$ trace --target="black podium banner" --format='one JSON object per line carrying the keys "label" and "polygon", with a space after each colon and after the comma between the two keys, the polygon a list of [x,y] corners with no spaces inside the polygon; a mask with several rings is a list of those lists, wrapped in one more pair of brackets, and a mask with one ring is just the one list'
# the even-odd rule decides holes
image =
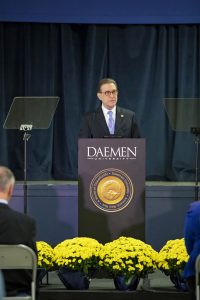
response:
{"label": "black podium banner", "polygon": [[108,242],[121,236],[130,236],[145,241],[144,210],[145,174],[145,139],[137,139],[105,138],[103,139],[79,139],[78,163],[79,183],[79,204],[78,227],[78,232],[79,236],[86,236],[94,238],[103,243]]}

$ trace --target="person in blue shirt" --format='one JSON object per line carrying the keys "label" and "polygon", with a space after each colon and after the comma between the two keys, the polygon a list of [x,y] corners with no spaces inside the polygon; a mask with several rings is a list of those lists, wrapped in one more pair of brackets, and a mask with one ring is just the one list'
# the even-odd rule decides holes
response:
{"label": "person in blue shirt", "polygon": [[186,248],[189,255],[189,259],[184,269],[184,276],[187,282],[188,286],[191,296],[191,300],[195,300],[196,298],[196,293],[195,288],[196,290],[195,273],[195,265],[197,256],[200,254],[200,201],[196,201],[191,203],[188,210],[186,214],[184,228],[184,235]]}

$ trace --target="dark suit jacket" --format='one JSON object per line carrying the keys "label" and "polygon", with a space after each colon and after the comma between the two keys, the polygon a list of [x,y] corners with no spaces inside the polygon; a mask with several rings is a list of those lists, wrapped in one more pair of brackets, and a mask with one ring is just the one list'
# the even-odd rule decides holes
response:
{"label": "dark suit jacket", "polygon": [[[37,253],[35,240],[36,230],[36,225],[34,220],[30,217],[24,214],[18,212],[10,208],[8,205],[0,203],[0,244],[25,244],[31,248]],[[18,292],[30,290],[31,275],[29,270],[4,270],[3,273],[5,281],[7,295],[16,295]]]}
{"label": "dark suit jacket", "polygon": [[[98,109],[92,112],[89,112],[85,114],[82,120],[79,136],[81,138],[102,138],[111,136],[102,110],[101,106],[99,106]],[[117,106],[116,110],[116,114],[115,129],[114,136],[125,138],[139,138],[140,136],[139,130],[135,120],[135,114],[133,111],[119,107]]]}

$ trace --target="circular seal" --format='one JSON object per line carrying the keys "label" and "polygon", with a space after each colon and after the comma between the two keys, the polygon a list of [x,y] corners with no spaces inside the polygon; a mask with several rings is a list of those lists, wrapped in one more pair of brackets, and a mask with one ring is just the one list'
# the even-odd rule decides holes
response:
{"label": "circular seal", "polygon": [[116,212],[122,210],[129,204],[133,197],[134,193],[133,185],[131,180],[127,174],[121,170],[115,169],[109,168],[111,169],[105,169],[96,174],[92,180],[90,184],[90,196],[94,204],[100,209],[109,212]]}

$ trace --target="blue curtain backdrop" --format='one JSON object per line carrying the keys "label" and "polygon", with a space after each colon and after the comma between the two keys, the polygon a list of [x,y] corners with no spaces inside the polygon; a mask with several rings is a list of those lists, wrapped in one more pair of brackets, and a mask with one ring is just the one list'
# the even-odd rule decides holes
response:
{"label": "blue curtain backdrop", "polygon": [[77,180],[77,144],[79,127],[82,114],[96,107],[99,103],[96,96],[97,84],[100,78],[109,76],[114,78],[119,84],[119,105],[134,110],[140,127],[142,136],[146,138],[146,180],[153,180],[193,181],[195,177],[195,147],[194,138],[191,133],[179,132],[174,132],[170,127],[163,104],[163,98],[170,97],[196,98],[200,97],[200,25],[106,25],[30,23],[18,23],[0,22],[0,133],[1,137],[0,150],[0,164],[9,166],[15,173],[18,180],[23,180],[24,154],[23,133],[18,130],[7,130],[2,128],[13,98],[17,96],[59,96],[60,100],[57,110],[50,128],[46,130],[32,130],[30,139],[27,144],[27,180]]}

